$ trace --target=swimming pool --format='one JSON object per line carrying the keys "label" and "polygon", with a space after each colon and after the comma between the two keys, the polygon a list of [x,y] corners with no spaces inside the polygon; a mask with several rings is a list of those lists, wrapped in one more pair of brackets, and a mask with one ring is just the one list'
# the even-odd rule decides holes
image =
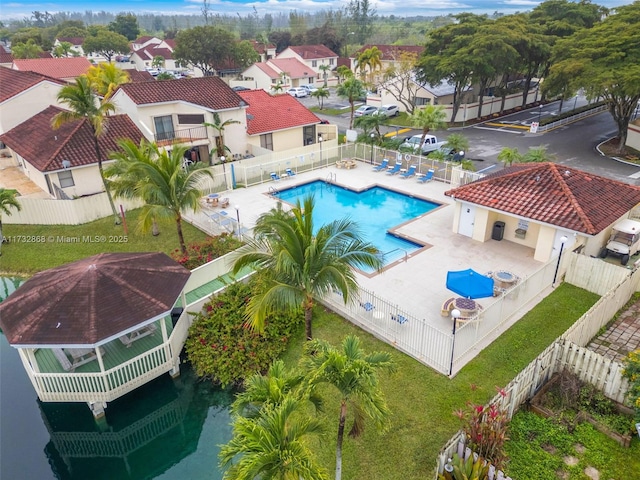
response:
{"label": "swimming pool", "polygon": [[357,223],[365,239],[375,245],[384,255],[385,266],[405,256],[405,252],[410,253],[422,248],[423,246],[388,233],[389,230],[405,222],[437,208],[439,204],[413,197],[378,186],[359,192],[353,191],[318,180],[310,183],[280,191],[278,198],[292,204],[310,194],[315,196],[314,224],[317,228],[332,221],[347,217]]}

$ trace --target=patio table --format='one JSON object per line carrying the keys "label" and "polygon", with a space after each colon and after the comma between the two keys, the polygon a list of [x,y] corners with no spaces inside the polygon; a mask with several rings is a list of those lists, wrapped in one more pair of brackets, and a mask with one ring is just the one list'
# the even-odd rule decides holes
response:
{"label": "patio table", "polygon": [[472,299],[460,297],[457,297],[454,301],[454,308],[460,311],[461,318],[465,318],[474,316],[477,313],[479,305]]}
{"label": "patio table", "polygon": [[502,288],[509,288],[518,281],[518,277],[514,274],[510,272],[506,271],[498,271],[493,273],[493,277],[497,287]]}

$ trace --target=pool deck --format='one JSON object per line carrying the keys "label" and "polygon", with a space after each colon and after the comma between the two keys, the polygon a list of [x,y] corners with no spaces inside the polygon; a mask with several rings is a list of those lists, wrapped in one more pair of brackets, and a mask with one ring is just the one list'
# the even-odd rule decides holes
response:
{"label": "pool deck", "polygon": [[[405,179],[382,172],[374,172],[369,164],[358,162],[357,168],[349,169],[326,168],[304,173],[276,182],[268,182],[258,186],[239,189],[224,193],[230,200],[230,206],[225,209],[230,217],[237,215],[234,207],[238,206],[241,225],[246,229],[252,229],[258,217],[276,206],[277,200],[268,195],[269,186],[281,190],[318,179],[325,180],[332,173],[336,184],[357,190],[378,185],[442,204],[442,206],[397,228],[397,232],[421,243],[431,245],[381,273],[370,278],[362,273],[357,276],[361,287],[371,291],[419,317],[427,319],[430,324],[447,331],[451,329],[451,321],[440,316],[442,303],[448,298],[457,296],[445,287],[447,271],[471,268],[480,272],[507,270],[523,278],[543,266],[533,258],[534,250],[505,240],[499,241],[489,240],[482,243],[452,232],[455,205],[451,198],[444,195],[451,185],[435,180],[422,184],[415,177]],[[193,218],[196,224],[214,234],[219,232],[203,211]],[[485,307],[494,302],[493,298],[479,299],[480,304]]]}

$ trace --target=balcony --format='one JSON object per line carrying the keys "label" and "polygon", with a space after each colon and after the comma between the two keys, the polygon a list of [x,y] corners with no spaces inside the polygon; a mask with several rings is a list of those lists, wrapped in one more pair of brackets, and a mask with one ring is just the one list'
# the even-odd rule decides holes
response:
{"label": "balcony", "polygon": [[191,143],[197,140],[208,140],[207,127],[203,126],[188,128],[159,133],[155,134],[154,137],[156,142],[159,146],[163,146],[178,143]]}

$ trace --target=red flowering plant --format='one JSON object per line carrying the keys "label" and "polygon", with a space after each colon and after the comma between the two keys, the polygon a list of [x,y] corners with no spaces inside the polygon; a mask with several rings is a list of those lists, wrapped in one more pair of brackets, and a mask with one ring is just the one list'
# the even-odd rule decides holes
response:
{"label": "red flowering plant", "polygon": [[197,315],[189,331],[189,335],[185,344],[185,351],[197,374],[223,386],[240,384],[244,379],[253,374],[265,372],[268,368],[284,351],[292,334],[300,327],[303,316],[301,310],[279,313],[270,317],[263,332],[254,331],[246,323],[245,313],[246,305],[252,294],[252,286],[255,282],[249,284],[239,283],[230,285],[221,293],[205,304],[202,312]]}
{"label": "red flowering plant", "polygon": [[[467,446],[479,455],[492,463],[497,468],[502,468],[505,461],[504,444],[508,439],[507,435],[509,419],[506,411],[494,403],[484,406],[467,402],[467,409],[459,410],[453,413],[462,420],[462,428],[467,438]],[[499,395],[504,398],[507,394],[503,389],[497,388]]]}
{"label": "red flowering plant", "polygon": [[234,236],[226,233],[213,237],[211,237],[204,241],[187,245],[187,254],[183,255],[179,249],[174,250],[171,254],[172,258],[185,267],[191,270],[239,248],[243,243]]}

